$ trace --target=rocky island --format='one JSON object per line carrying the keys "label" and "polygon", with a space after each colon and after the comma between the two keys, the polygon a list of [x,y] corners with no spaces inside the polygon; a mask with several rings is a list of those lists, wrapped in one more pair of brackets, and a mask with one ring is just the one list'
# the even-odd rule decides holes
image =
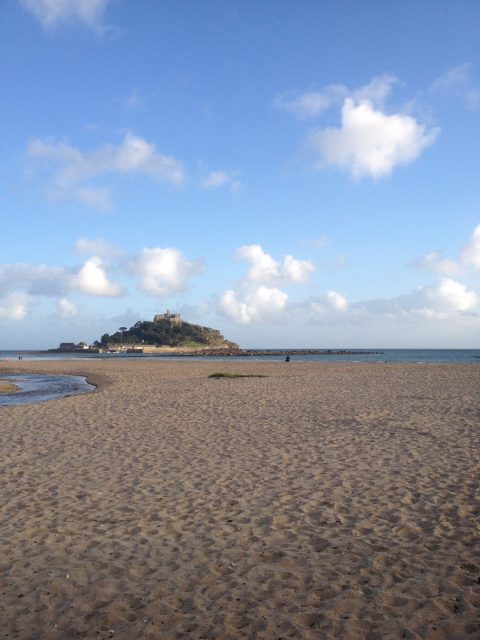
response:
{"label": "rocky island", "polygon": [[152,355],[207,356],[242,356],[261,357],[270,356],[355,355],[363,355],[382,354],[382,351],[314,349],[243,349],[237,344],[224,338],[220,331],[211,328],[185,322],[178,313],[170,313],[167,309],[166,313],[155,315],[153,321],[138,321],[131,328],[121,327],[113,334],[105,334],[90,346],[83,342],[77,343],[61,343],[59,349],[50,349],[51,352],[112,353],[143,353]]}

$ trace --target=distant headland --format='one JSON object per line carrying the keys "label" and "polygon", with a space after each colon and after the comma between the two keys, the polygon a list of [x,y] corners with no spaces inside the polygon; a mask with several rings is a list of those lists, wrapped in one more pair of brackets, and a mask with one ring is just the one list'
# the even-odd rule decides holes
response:
{"label": "distant headland", "polygon": [[143,353],[151,355],[208,356],[233,356],[326,355],[367,355],[384,353],[377,351],[365,351],[310,349],[243,349],[237,344],[224,338],[219,330],[185,322],[180,314],[167,312],[155,315],[152,321],[139,321],[129,328],[121,327],[113,334],[104,334],[90,346],[84,342],[61,342],[58,348],[47,350],[53,353]]}

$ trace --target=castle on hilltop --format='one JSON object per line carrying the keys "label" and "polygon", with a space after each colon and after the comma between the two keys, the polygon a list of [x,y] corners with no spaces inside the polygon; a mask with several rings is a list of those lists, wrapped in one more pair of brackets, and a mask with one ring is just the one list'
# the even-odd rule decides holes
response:
{"label": "castle on hilltop", "polygon": [[153,320],[154,322],[169,321],[171,325],[176,326],[181,326],[183,321],[180,314],[172,313],[168,310],[164,313],[155,315]]}

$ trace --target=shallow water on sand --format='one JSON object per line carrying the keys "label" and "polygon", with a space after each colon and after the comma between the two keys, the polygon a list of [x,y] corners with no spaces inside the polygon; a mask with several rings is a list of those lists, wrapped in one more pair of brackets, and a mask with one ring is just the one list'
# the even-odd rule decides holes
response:
{"label": "shallow water on sand", "polygon": [[93,385],[87,383],[85,378],[81,376],[59,375],[19,374],[4,374],[0,376],[0,382],[8,382],[13,384],[20,388],[18,392],[0,394],[0,406],[8,406],[20,404],[28,404],[47,401],[52,399],[81,394],[96,389]]}

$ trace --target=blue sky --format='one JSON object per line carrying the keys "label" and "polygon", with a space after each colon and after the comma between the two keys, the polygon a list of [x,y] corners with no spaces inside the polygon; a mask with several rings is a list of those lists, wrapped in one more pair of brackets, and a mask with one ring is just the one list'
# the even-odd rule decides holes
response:
{"label": "blue sky", "polygon": [[226,337],[246,347],[480,347],[480,172],[477,152],[480,139],[480,4],[473,0],[406,2],[197,0],[176,1],[90,0],[8,0],[0,4],[0,67],[2,94],[0,105],[0,348],[45,348],[63,341],[91,341],[167,309],[181,312],[187,321],[219,328]]}

